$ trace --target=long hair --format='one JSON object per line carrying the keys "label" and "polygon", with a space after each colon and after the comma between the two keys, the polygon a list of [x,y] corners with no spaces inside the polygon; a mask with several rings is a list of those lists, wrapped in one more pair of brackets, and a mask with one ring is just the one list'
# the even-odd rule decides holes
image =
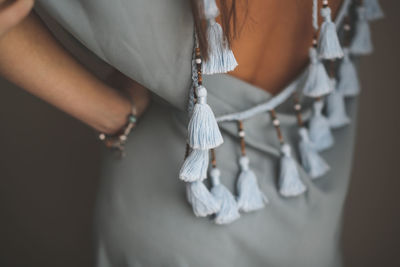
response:
{"label": "long hair", "polygon": [[[237,0],[218,0],[220,12],[220,20],[224,35],[224,40],[229,48],[233,40],[237,37],[238,33],[237,18]],[[196,31],[198,36],[199,46],[203,59],[208,60],[208,51],[207,28],[206,21],[204,21],[204,15],[203,0],[191,0],[192,9]],[[242,0],[246,2],[248,0]]]}

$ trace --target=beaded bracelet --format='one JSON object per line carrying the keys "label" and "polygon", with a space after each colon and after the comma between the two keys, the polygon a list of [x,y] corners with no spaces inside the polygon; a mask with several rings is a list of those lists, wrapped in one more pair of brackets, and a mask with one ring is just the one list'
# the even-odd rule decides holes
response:
{"label": "beaded bracelet", "polygon": [[101,132],[98,135],[99,140],[103,141],[106,147],[112,149],[116,149],[119,153],[120,158],[125,156],[124,147],[127,141],[128,136],[132,130],[136,125],[137,121],[137,111],[136,107],[133,102],[131,112],[127,117],[127,121],[126,125],[121,128],[116,134],[110,135]]}

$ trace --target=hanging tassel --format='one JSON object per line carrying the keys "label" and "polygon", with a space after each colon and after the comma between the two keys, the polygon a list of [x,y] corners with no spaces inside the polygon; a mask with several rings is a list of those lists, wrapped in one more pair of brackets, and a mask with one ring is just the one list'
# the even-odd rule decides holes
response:
{"label": "hanging tassel", "polygon": [[222,144],[223,142],[222,136],[221,134],[213,112],[210,107],[207,103],[207,92],[206,88],[202,86],[197,86],[196,91],[197,101],[194,107],[192,116],[189,122],[188,129],[188,141],[191,148],[196,149],[204,150],[214,148]]}
{"label": "hanging tassel", "polygon": [[350,58],[350,53],[348,48],[344,48],[344,57],[339,68],[339,75],[338,90],[343,96],[348,97],[352,97],[358,95],[360,91],[360,85],[357,73],[357,71],[353,63]]}
{"label": "hanging tassel", "polygon": [[316,150],[319,152],[325,150],[329,148],[333,145],[334,141],[331,131],[329,122],[326,117],[322,113],[323,105],[324,105],[322,100],[316,100],[313,105],[313,114],[309,122],[309,133],[310,139],[314,145]]}
{"label": "hanging tassel", "polygon": [[321,14],[324,20],[323,24],[322,22],[318,43],[318,49],[319,57],[325,59],[332,59],[339,58],[343,57],[343,52],[337,35],[336,26],[334,22],[332,22],[331,15],[331,10],[328,6],[326,1],[324,1],[323,7],[321,10]]}
{"label": "hanging tassel", "polygon": [[237,185],[238,194],[239,194],[237,202],[239,209],[244,212],[249,212],[261,209],[265,207],[265,203],[268,203],[268,200],[264,194],[263,194],[258,185],[257,179],[253,171],[249,170],[249,159],[245,156],[241,156],[239,162],[241,169],[238,180]]}
{"label": "hanging tassel", "polygon": [[330,168],[326,162],[318,153],[315,148],[314,144],[310,141],[309,134],[307,129],[302,126],[299,130],[300,141],[299,144],[299,149],[302,165],[305,171],[309,174],[311,178],[315,179],[320,177],[324,175],[328,172]]}
{"label": "hanging tassel", "polygon": [[373,49],[373,45],[371,39],[371,34],[369,24],[367,18],[366,19],[365,8],[362,6],[358,7],[357,8],[357,13],[358,17],[357,21],[355,25],[355,34],[352,41],[350,48],[351,53],[355,55],[366,55],[372,53]]}
{"label": "hanging tassel", "polygon": [[370,21],[381,19],[384,17],[384,13],[378,1],[379,0],[363,0],[364,6],[366,10],[366,18]]}
{"label": "hanging tassel", "polygon": [[[338,128],[342,127],[350,123],[350,120],[346,113],[344,99],[342,94],[338,90],[334,90],[331,94],[327,96],[327,117],[331,128],[335,129]],[[331,81],[333,85],[334,87],[337,81],[333,78],[332,77]]]}
{"label": "hanging tassel", "polygon": [[208,35],[209,53],[209,59],[203,63],[202,70],[203,74],[207,74],[226,73],[235,69],[238,64],[231,49],[228,47],[227,43],[224,39],[223,32],[221,25],[214,20],[216,19],[209,19],[208,22],[208,27],[207,31]]}
{"label": "hanging tassel", "polygon": [[205,19],[207,19],[207,20],[216,18],[219,14],[219,10],[217,5],[215,1],[216,0],[203,0],[203,4],[204,14]]}
{"label": "hanging tassel", "polygon": [[219,204],[221,209],[217,212],[214,220],[216,224],[228,224],[238,219],[240,216],[235,198],[231,193],[224,185],[220,183],[220,172],[218,168],[213,168],[210,173],[211,181],[213,186],[211,190],[211,193]]}
{"label": "hanging tassel", "polygon": [[198,217],[205,217],[217,213],[220,209],[220,205],[212,195],[202,181],[197,181],[192,183],[187,183],[187,197],[188,201],[192,206],[194,214]]}
{"label": "hanging tassel", "polygon": [[284,143],[281,148],[282,156],[280,165],[279,190],[281,195],[285,197],[298,196],[306,191],[306,187],[302,182],[299,175],[295,160],[292,158],[290,146]]}
{"label": "hanging tassel", "polygon": [[179,177],[182,180],[186,182],[202,181],[207,178],[207,171],[209,163],[209,150],[203,150],[193,149],[185,160],[180,170]]}
{"label": "hanging tassel", "polygon": [[309,97],[319,97],[330,93],[332,90],[329,80],[329,78],[325,68],[321,61],[319,60],[316,49],[312,46],[309,51],[310,60],[310,64],[308,68],[307,75],[303,91],[303,94]]}

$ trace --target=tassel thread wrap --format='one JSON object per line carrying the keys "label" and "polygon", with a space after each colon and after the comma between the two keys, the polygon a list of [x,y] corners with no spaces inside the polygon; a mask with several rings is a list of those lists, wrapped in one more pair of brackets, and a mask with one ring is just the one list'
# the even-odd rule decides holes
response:
{"label": "tassel thread wrap", "polygon": [[333,146],[334,142],[333,136],[331,131],[329,122],[326,117],[322,114],[322,110],[324,105],[322,100],[316,100],[313,105],[313,114],[309,122],[309,133],[310,139],[314,145],[316,150],[320,152],[329,148]]}

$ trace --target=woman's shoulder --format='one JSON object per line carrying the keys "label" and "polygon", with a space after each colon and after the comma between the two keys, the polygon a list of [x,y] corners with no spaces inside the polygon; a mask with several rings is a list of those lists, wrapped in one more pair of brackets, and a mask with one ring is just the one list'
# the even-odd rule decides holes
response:
{"label": "woman's shoulder", "polygon": [[70,1],[48,0],[39,0],[39,8],[44,10],[81,42],[98,56],[111,65],[149,89],[175,106],[184,108],[191,80],[191,62],[193,43],[193,19],[190,6],[190,1],[182,0],[133,0],[129,1],[117,0],[112,1],[104,0],[80,0]]}

